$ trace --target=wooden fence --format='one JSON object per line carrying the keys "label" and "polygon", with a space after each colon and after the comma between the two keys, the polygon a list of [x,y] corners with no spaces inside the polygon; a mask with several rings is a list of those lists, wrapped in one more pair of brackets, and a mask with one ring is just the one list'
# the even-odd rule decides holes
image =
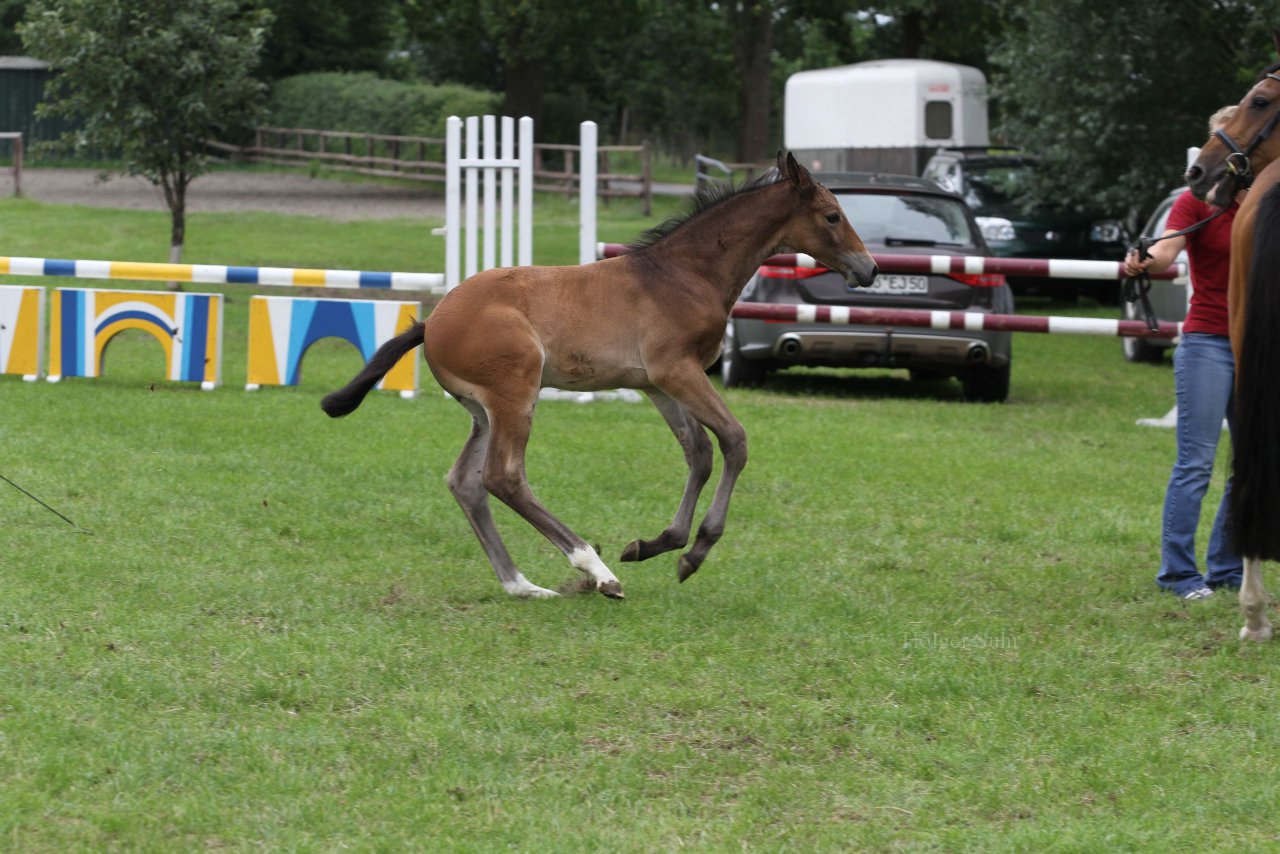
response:
{"label": "wooden fence", "polygon": [[[443,183],[445,179],[445,139],[438,138],[376,134],[314,129],[261,127],[255,129],[253,145],[240,146],[214,141],[205,143],[211,150],[230,159],[246,162],[293,166],[320,166],[326,169],[384,177]],[[651,213],[652,181],[650,145],[599,146],[598,194],[607,200],[612,197],[641,198],[645,215]],[[568,144],[534,144],[535,190],[576,195],[579,190],[579,166],[580,146]],[[632,172],[612,172],[610,159],[636,165]],[[557,160],[561,168],[553,168]]]}
{"label": "wooden fence", "polygon": [[9,172],[13,180],[13,194],[16,198],[22,195],[21,184],[23,165],[23,132],[1,132],[0,140],[7,140],[12,142],[12,166],[3,170]]}

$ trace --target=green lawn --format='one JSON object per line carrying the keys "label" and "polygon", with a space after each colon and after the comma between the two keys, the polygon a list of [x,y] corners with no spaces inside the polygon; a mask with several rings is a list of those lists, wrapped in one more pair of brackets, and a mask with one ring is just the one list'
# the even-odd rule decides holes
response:
{"label": "green lawn", "polygon": [[[1018,336],[1010,402],[966,406],[955,383],[910,385],[901,372],[778,375],[763,389],[725,394],[752,439],[726,535],[698,574],[678,586],[673,555],[642,565],[611,563],[628,592],[624,603],[591,594],[529,603],[506,598],[442,480],[468,429],[464,412],[428,381],[413,402],[378,393],[347,420],[325,419],[317,402],[360,364],[347,345],[313,347],[300,388],[243,392],[246,289],[231,287],[223,388],[212,392],[160,382],[160,346],[132,332],[112,343],[103,379],[30,384],[0,376],[0,472],[74,520],[80,531],[0,481],[0,849],[25,852],[238,850],[809,851],[1274,850],[1280,843],[1273,814],[1280,792],[1269,762],[1280,747],[1274,707],[1277,646],[1241,646],[1233,596],[1184,605],[1154,588],[1160,505],[1173,451],[1173,433],[1133,426],[1172,405],[1169,367],[1125,364],[1114,339]],[[667,525],[684,479],[680,450],[647,404],[546,402],[540,408],[529,456],[530,481],[546,504],[610,557]],[[195,215],[188,261],[438,271],[430,222],[332,224],[301,217]],[[1,255],[163,260],[163,216],[0,202]],[[529,579],[553,587],[573,575],[566,560],[502,507],[497,521]],[[545,211],[541,261],[572,259],[575,217],[567,205]],[[600,239],[627,240],[646,223],[615,204]],[[1205,534],[1222,485],[1222,465],[1206,503]]]}

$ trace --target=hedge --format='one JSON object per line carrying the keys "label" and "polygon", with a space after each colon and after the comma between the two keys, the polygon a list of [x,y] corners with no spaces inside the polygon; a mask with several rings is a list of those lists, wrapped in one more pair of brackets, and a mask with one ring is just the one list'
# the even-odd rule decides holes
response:
{"label": "hedge", "polygon": [[292,76],[275,82],[269,99],[267,123],[279,127],[298,127],[371,133],[435,137],[444,137],[447,116],[497,114],[501,103],[501,95],[454,84],[435,85],[388,80],[371,73],[347,73],[326,72]]}

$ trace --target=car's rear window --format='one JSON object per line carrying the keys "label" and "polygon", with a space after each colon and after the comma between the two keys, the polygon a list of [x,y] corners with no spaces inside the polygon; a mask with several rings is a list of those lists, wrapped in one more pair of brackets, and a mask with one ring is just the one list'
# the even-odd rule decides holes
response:
{"label": "car's rear window", "polygon": [[850,222],[864,241],[882,245],[943,245],[974,247],[975,241],[965,209],[959,201],[927,195],[897,195],[882,193],[846,193],[837,196]]}

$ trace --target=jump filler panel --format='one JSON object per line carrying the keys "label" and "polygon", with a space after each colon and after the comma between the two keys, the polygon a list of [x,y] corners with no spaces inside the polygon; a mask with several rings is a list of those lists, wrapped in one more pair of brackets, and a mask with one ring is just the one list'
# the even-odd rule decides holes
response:
{"label": "jump filler panel", "polygon": [[42,372],[45,290],[38,286],[0,286],[0,373],[21,375],[27,381],[35,381]]}
{"label": "jump filler panel", "polygon": [[164,349],[167,380],[198,382],[207,390],[217,387],[221,380],[221,350],[223,303],[221,295],[164,292],[58,288],[54,290],[50,318],[49,382],[57,382],[63,377],[96,377],[101,375],[103,354],[107,345],[114,336],[127,329],[141,329],[156,338]]}
{"label": "jump filler panel", "polygon": [[[247,390],[255,390],[264,385],[297,385],[301,375],[301,363],[307,348],[322,338],[335,337],[352,343],[367,361],[382,344],[414,323],[421,312],[421,304],[414,302],[254,296],[250,304],[248,370]],[[412,398],[418,390],[419,365],[415,350],[401,359],[377,387],[400,392],[401,397]]]}

